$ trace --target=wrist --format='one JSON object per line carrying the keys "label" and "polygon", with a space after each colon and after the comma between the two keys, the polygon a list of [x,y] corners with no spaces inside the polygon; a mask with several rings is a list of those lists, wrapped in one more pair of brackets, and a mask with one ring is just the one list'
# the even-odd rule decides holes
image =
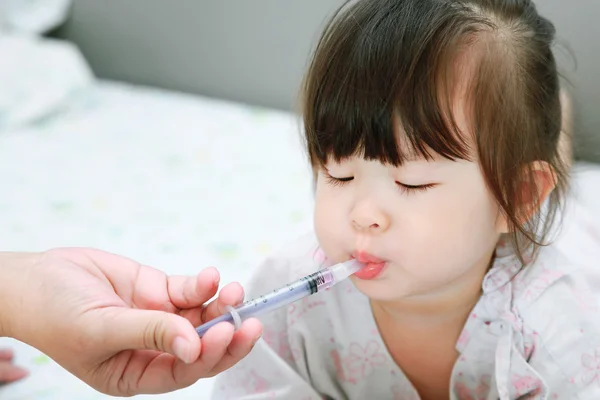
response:
{"label": "wrist", "polygon": [[19,340],[19,325],[29,317],[23,315],[24,307],[24,300],[27,295],[26,285],[29,279],[32,267],[35,263],[36,257],[35,253],[4,252],[0,252],[0,337],[11,337]]}

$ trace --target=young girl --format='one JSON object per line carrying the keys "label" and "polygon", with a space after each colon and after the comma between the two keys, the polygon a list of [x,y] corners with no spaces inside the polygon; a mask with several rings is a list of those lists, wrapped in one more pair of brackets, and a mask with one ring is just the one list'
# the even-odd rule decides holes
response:
{"label": "young girl", "polygon": [[356,258],[367,265],[346,282],[263,317],[265,335],[248,357],[216,380],[214,399],[515,399],[600,399],[600,320],[596,300],[577,270],[552,247],[546,247],[566,189],[567,166],[559,151],[561,124],[560,86],[552,50],[554,26],[539,15],[530,0],[359,0],[343,6],[328,25],[318,45],[305,82],[303,97],[304,128],[309,157],[315,176],[315,231],[267,260],[256,272],[247,297],[260,295],[325,266]]}

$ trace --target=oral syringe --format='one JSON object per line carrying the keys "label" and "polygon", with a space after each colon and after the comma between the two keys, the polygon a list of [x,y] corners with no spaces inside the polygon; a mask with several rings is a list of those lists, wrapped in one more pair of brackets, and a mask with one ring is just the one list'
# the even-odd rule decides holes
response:
{"label": "oral syringe", "polygon": [[240,305],[234,308],[229,307],[228,312],[196,328],[197,333],[201,337],[212,327],[221,322],[228,322],[232,323],[237,327],[245,320],[287,305],[329,288],[342,281],[361,269],[364,265],[353,259],[348,261],[325,268],[263,295],[257,298],[247,301]]}

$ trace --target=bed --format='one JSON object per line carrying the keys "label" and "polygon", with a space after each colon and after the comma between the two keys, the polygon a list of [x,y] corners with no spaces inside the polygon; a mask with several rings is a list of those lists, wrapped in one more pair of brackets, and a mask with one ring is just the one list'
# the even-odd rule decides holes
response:
{"label": "bed", "polygon": [[[69,94],[68,101],[27,123],[4,129],[0,135],[0,180],[3,184],[3,194],[0,198],[0,242],[5,250],[41,250],[58,246],[89,246],[123,254],[173,274],[195,274],[203,267],[214,265],[220,269],[224,281],[246,282],[252,270],[266,254],[312,227],[312,194],[311,173],[302,151],[298,118],[292,114],[212,99],[121,83],[93,79]],[[0,397],[4,400],[44,399],[102,399],[106,397],[93,391],[36,350],[13,340],[0,338],[0,347],[13,347],[16,352],[16,362],[32,370],[30,377],[21,382],[0,387]],[[600,243],[600,168],[587,164],[576,164],[572,216],[557,245],[584,262],[599,253]],[[141,398],[180,399],[200,399],[208,397],[213,380],[207,379],[177,393]],[[571,228],[586,223],[584,231]]]}
{"label": "bed", "polygon": [[[68,106],[30,126],[3,132],[0,136],[0,179],[3,183],[3,194],[0,198],[0,242],[5,250],[42,250],[57,246],[91,246],[125,255],[173,274],[194,274],[210,264],[221,269],[223,282],[247,280],[251,270],[268,252],[311,228],[311,174],[301,151],[297,117],[281,112],[107,81],[97,81],[73,97]],[[40,399],[103,399],[33,348],[0,337],[0,347],[13,347],[17,353],[16,362],[31,369],[31,377],[19,383],[0,387],[0,396],[3,400]],[[159,398],[201,399],[207,396],[212,380],[204,380],[189,389]]]}

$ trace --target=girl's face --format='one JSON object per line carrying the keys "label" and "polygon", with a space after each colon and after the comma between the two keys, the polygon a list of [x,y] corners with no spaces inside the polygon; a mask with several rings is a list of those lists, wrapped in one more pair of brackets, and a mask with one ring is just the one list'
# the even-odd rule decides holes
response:
{"label": "girl's face", "polygon": [[506,225],[495,200],[486,187],[482,173],[476,161],[452,161],[439,157],[429,161],[419,158],[407,162],[400,167],[385,165],[377,161],[368,161],[360,157],[354,157],[338,162],[329,162],[318,172],[316,190],[315,227],[320,246],[333,262],[342,262],[353,257],[368,263],[367,267],[351,278],[359,290],[374,300],[391,301],[460,291],[471,282],[480,282],[488,266],[499,237]]}

